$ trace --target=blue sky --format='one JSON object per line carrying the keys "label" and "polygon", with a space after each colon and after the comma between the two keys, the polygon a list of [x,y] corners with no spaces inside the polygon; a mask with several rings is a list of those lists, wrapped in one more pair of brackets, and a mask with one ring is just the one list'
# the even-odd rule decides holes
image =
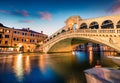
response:
{"label": "blue sky", "polygon": [[57,30],[64,26],[66,24],[64,23],[66,19],[73,15],[77,15],[81,16],[81,18],[85,19],[90,18],[102,16],[117,14],[120,14],[120,0],[0,0],[0,23],[4,24],[5,26],[17,28],[25,28],[30,27],[32,30],[40,32],[42,29],[44,33],[49,35],[53,33]]}

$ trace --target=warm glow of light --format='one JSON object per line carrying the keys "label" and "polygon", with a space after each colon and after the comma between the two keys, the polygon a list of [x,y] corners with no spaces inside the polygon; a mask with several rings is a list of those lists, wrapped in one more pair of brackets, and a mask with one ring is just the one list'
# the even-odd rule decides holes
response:
{"label": "warm glow of light", "polygon": [[25,70],[28,75],[30,72],[30,57],[28,56],[26,57],[25,58]]}
{"label": "warm glow of light", "polygon": [[45,72],[45,60],[43,55],[42,54],[39,58],[39,67],[42,72]]}
{"label": "warm glow of light", "polygon": [[22,45],[20,42],[18,45],[19,49]]}
{"label": "warm glow of light", "polygon": [[15,73],[17,78],[18,78],[19,81],[21,81],[23,76],[23,67],[22,58],[22,54],[17,54],[19,55],[15,57],[13,67]]}
{"label": "warm glow of light", "polygon": [[13,48],[9,48],[10,51],[13,51]]}
{"label": "warm glow of light", "polygon": [[76,52],[72,51],[72,55],[75,55],[75,53]]}
{"label": "warm glow of light", "polygon": [[92,64],[93,60],[93,51],[90,50],[89,53],[89,60],[90,66]]}

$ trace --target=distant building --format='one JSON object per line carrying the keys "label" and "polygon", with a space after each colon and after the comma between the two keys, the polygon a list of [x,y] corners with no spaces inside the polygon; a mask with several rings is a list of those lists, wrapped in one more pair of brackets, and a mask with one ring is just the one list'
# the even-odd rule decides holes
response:
{"label": "distant building", "polygon": [[34,52],[34,51],[37,46],[38,45],[42,43],[47,37],[47,36],[45,33],[44,35],[42,30],[39,34],[39,32],[36,32],[32,30],[29,29],[31,28],[27,28],[17,29],[7,27],[2,24],[0,24],[0,51],[12,51],[21,52],[19,51],[26,52]]}

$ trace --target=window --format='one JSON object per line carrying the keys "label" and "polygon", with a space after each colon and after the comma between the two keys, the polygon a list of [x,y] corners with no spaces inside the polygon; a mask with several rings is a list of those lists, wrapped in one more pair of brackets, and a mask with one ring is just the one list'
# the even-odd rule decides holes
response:
{"label": "window", "polygon": [[2,38],[2,34],[0,34],[0,38]]}
{"label": "window", "polygon": [[27,33],[24,34],[27,35]]}
{"label": "window", "polygon": [[18,41],[19,41],[18,37],[17,40]]}
{"label": "window", "polygon": [[13,32],[16,34],[16,31]]}
{"label": "window", "polygon": [[8,41],[5,41],[5,44],[8,44]]}
{"label": "window", "polygon": [[34,36],[35,35],[31,33],[30,36]]}
{"label": "window", "polygon": [[22,39],[22,42],[24,42],[24,39]]}
{"label": "window", "polygon": [[11,31],[7,30],[5,31],[8,33]]}
{"label": "window", "polygon": [[24,35],[24,33],[21,34]]}
{"label": "window", "polygon": [[5,38],[9,38],[9,35],[5,35]]}
{"label": "window", "polygon": [[20,32],[17,32],[17,34],[20,34]]}
{"label": "window", "polygon": [[13,38],[14,42],[16,39],[17,38]]}
{"label": "window", "polygon": [[2,30],[4,29],[0,29],[0,32],[4,31]]}

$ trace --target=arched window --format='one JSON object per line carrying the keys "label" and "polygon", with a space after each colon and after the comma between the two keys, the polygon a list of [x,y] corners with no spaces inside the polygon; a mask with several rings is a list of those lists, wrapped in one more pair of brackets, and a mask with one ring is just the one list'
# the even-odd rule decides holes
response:
{"label": "arched window", "polygon": [[50,41],[52,38],[53,37],[50,37]]}
{"label": "arched window", "polygon": [[86,23],[82,23],[80,26],[80,29],[87,29],[87,24]]}
{"label": "arched window", "polygon": [[110,20],[105,20],[102,24],[101,28],[103,29],[114,28],[113,22]]}
{"label": "arched window", "polygon": [[58,31],[57,35],[61,34],[59,33]]}
{"label": "arched window", "polygon": [[52,36],[55,37],[56,37],[56,35]]}
{"label": "arched window", "polygon": [[99,27],[99,26],[97,22],[92,22],[89,27],[89,28],[94,29],[98,29]]}
{"label": "arched window", "polygon": [[66,32],[64,29],[61,31],[61,33]]}
{"label": "arched window", "polygon": [[116,26],[118,28],[120,28],[120,22],[119,20]]}
{"label": "arched window", "polygon": [[73,30],[76,30],[77,28],[77,24],[74,24],[73,26]]}

